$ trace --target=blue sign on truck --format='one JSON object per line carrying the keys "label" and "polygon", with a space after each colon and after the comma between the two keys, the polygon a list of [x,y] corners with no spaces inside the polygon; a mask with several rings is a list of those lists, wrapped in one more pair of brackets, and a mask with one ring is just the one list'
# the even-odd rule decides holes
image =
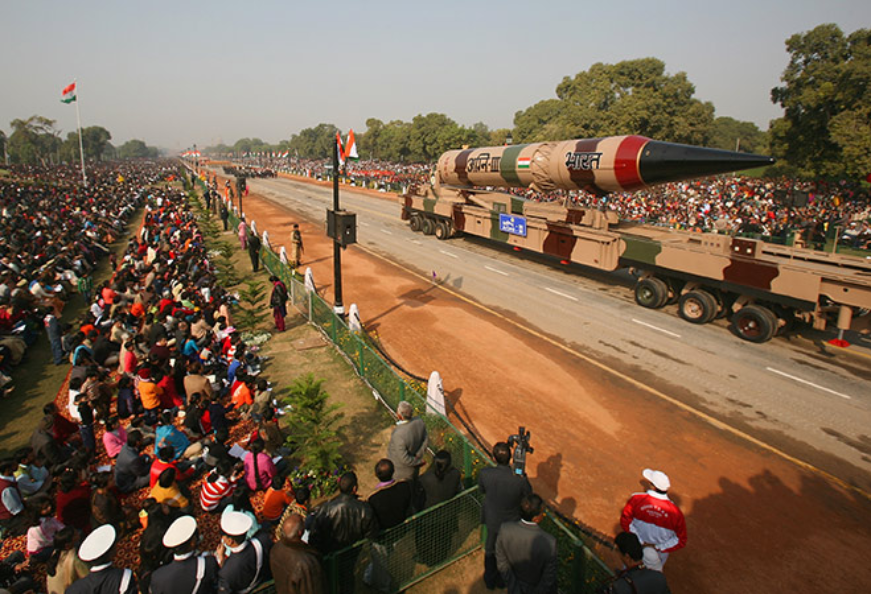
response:
{"label": "blue sign on truck", "polygon": [[527,233],[527,222],[525,217],[504,214],[500,213],[499,216],[499,223],[500,231],[511,234],[526,237]]}

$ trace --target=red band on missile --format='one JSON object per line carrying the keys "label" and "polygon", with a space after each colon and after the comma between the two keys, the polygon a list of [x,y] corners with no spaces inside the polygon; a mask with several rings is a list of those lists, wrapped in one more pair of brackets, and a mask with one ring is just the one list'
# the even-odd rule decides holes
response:
{"label": "red band on missile", "polygon": [[646,185],[640,175],[639,169],[640,153],[644,146],[650,140],[642,136],[632,135],[625,138],[620,144],[617,151],[614,164],[614,170],[617,181],[624,190],[634,190],[645,187]]}

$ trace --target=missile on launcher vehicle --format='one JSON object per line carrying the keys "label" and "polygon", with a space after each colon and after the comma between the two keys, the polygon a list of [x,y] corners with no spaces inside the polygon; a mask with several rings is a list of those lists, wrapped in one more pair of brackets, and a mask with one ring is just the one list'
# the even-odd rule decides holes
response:
{"label": "missile on launcher vehicle", "polygon": [[655,184],[685,180],[774,164],[772,157],[656,141],[642,136],[619,136],[613,137],[447,151],[440,157],[436,166],[436,174],[441,184],[451,186],[470,186],[531,187],[543,192],[557,190],[583,190],[600,196],[612,192],[635,191]]}
{"label": "missile on launcher vehicle", "polygon": [[602,196],[612,192],[636,191],[656,184],[685,180],[773,164],[771,157],[662,142],[635,135],[448,151],[438,159],[429,185],[412,187],[400,200],[403,220],[409,220],[411,229],[445,239],[461,233],[478,236],[522,250],[543,254],[561,261],[610,271],[629,267],[638,277],[634,295],[638,304],[652,309],[676,302],[681,318],[698,325],[729,315],[736,334],[747,340],[761,343],[790,328],[795,321],[811,322],[818,330],[835,320],[842,335],[848,328],[863,331],[871,327],[871,260],[765,243],[761,240],[709,233],[695,233],[620,221],[615,211],[575,207],[570,201],[538,203],[496,189],[527,186],[539,191],[582,190]]}

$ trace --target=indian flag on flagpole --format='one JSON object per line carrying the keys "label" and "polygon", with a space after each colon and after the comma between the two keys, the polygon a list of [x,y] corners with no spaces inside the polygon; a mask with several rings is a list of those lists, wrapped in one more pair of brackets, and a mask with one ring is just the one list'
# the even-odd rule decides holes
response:
{"label": "indian flag on flagpole", "polygon": [[358,160],[359,158],[357,151],[357,147],[353,130],[351,129],[349,133],[346,145],[346,149],[345,154],[346,159]]}
{"label": "indian flag on flagpole", "polygon": [[76,82],[74,82],[69,85],[63,89],[62,93],[61,102],[68,104],[77,100],[76,95]]}
{"label": "indian flag on flagpole", "polygon": [[523,169],[529,169],[530,165],[531,157],[519,157],[516,162],[516,167],[518,170]]}

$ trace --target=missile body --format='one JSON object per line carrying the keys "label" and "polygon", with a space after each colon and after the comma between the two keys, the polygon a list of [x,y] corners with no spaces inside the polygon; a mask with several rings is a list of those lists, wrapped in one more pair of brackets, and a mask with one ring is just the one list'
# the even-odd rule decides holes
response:
{"label": "missile body", "polygon": [[690,179],[773,164],[771,157],[657,141],[641,136],[622,136],[447,151],[439,158],[436,173],[441,185],[456,186],[532,187],[540,191],[567,190],[584,190],[600,196],[611,192],[635,191],[655,184]]}

